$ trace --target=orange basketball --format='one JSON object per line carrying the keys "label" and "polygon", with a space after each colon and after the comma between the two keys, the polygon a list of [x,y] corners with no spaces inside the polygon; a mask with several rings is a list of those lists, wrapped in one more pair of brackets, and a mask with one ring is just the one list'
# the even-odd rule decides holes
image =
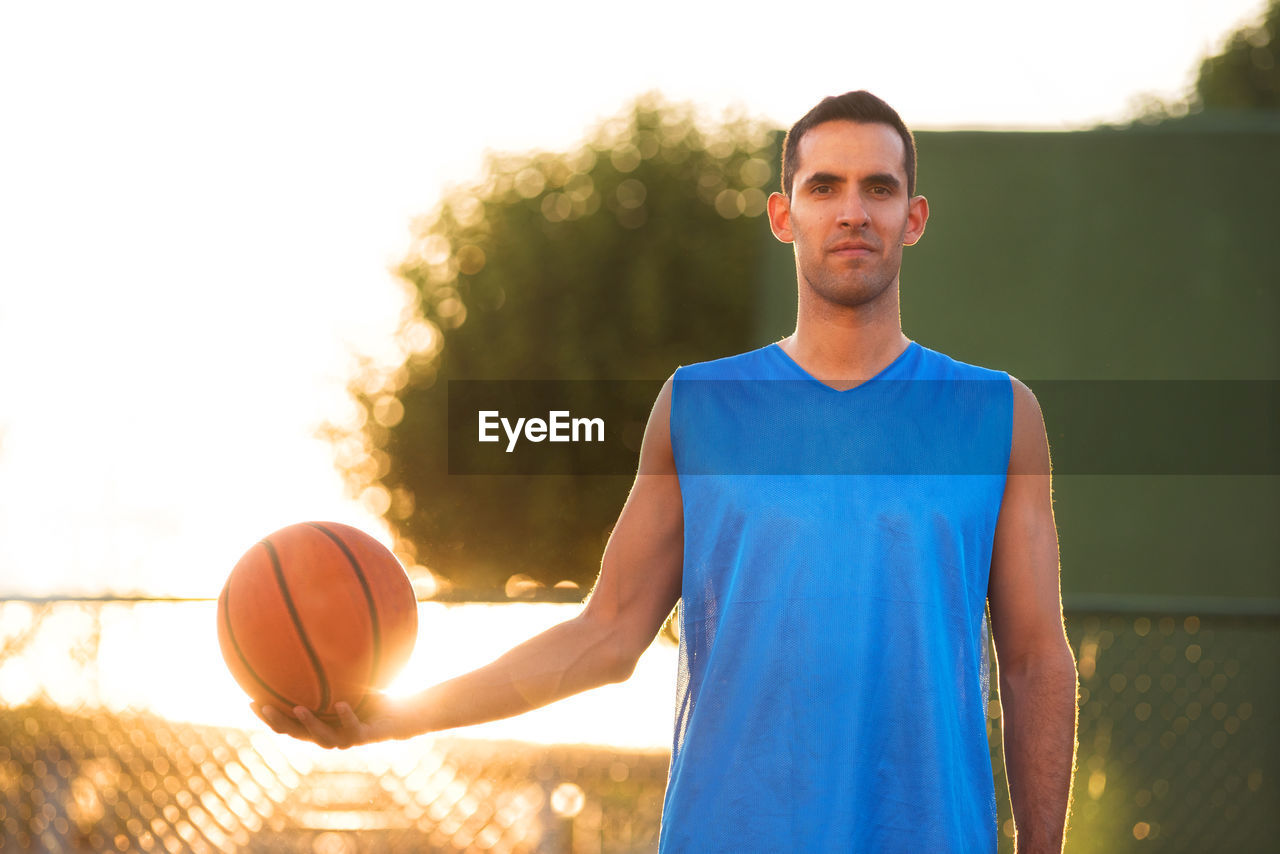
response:
{"label": "orange basketball", "polygon": [[272,704],[289,716],[294,706],[306,706],[324,720],[335,721],[334,704],[348,702],[359,715],[367,693],[385,687],[406,662],[416,641],[417,603],[409,578],[395,556],[372,537],[355,528],[332,522],[306,522],[283,528],[255,544],[234,567],[220,595],[217,610],[217,629],[222,654],[235,680],[256,702]]}

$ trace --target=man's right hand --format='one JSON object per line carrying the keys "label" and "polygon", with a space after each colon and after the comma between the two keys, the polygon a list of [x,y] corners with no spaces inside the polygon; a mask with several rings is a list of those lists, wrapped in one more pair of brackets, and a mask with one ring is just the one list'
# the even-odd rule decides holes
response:
{"label": "man's right hand", "polygon": [[267,704],[250,706],[256,715],[276,732],[312,742],[326,748],[345,748],[373,742],[406,737],[413,733],[403,720],[406,716],[403,704],[380,694],[369,695],[365,703],[367,720],[361,720],[348,703],[337,703],[334,708],[338,718],[338,725],[334,726],[322,721],[309,709],[300,705],[292,709],[294,717],[290,717],[274,706]]}

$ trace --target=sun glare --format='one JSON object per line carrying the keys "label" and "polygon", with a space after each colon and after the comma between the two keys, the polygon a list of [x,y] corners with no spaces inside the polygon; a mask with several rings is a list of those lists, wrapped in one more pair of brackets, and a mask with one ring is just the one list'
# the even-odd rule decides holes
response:
{"label": "sun glare", "polygon": [[[145,712],[170,720],[265,731],[223,662],[216,638],[214,602],[187,602],[30,605],[22,602],[0,603],[0,641],[12,652],[0,664],[0,705],[18,707],[44,697],[67,709]],[[519,717],[455,731],[449,734],[474,738],[519,740],[540,743],[580,743],[663,750],[670,744],[675,648],[658,642],[646,653],[630,681],[579,695]],[[417,645],[406,667],[387,690],[398,695],[413,693],[491,661],[511,647],[577,613],[577,604],[452,605],[421,603]]]}

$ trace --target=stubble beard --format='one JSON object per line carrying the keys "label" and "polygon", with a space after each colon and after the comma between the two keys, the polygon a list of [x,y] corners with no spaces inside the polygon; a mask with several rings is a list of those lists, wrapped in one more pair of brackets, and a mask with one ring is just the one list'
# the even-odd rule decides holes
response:
{"label": "stubble beard", "polygon": [[[864,266],[858,263],[846,264],[840,270],[827,263],[825,249],[817,262],[805,263],[802,258],[799,263],[801,276],[812,292],[825,302],[849,308],[859,308],[874,303],[886,294],[897,280],[901,261],[901,242],[892,245],[890,254],[883,256],[878,264]],[[872,262],[872,256],[861,260]]]}

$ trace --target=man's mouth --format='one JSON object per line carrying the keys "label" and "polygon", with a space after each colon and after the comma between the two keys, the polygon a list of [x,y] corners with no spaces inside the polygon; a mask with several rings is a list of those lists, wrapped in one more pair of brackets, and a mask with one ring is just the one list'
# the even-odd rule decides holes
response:
{"label": "man's mouth", "polygon": [[839,257],[858,257],[871,254],[875,251],[871,245],[861,241],[842,241],[829,247],[828,252]]}

